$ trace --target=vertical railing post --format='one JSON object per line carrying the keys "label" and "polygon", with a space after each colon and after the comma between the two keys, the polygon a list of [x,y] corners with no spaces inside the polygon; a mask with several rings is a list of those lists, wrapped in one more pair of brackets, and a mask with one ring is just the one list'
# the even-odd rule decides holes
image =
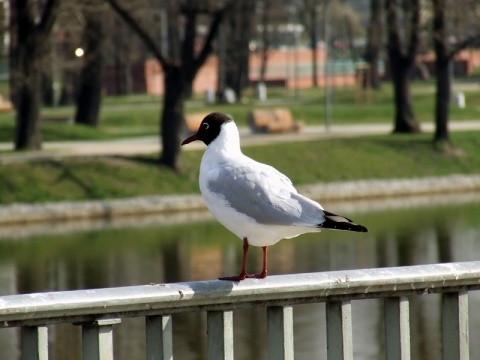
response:
{"label": "vertical railing post", "polygon": [[77,324],[82,326],[82,344],[83,360],[113,360],[113,325],[120,323],[121,319],[99,319],[92,322]]}
{"label": "vertical railing post", "polygon": [[443,345],[443,360],[469,360],[469,344],[468,301],[468,294],[465,290],[460,292],[450,293],[444,293],[442,300],[442,323]]}
{"label": "vertical railing post", "polygon": [[326,302],[326,309],[327,335],[327,359],[332,360],[353,360],[353,354],[352,329],[351,304],[350,301],[337,301],[335,302]]}
{"label": "vertical railing post", "polygon": [[147,360],[173,360],[172,325],[172,319],[171,315],[165,315],[163,316],[160,315],[156,316],[146,316],[146,342]]}
{"label": "vertical railing post", "polygon": [[409,299],[406,297],[395,297],[393,298],[386,298],[384,304],[385,318],[384,316],[385,328],[386,354],[387,360],[410,360],[410,333],[409,310]]}
{"label": "vertical railing post", "polygon": [[233,315],[232,311],[207,311],[207,344],[208,360],[234,360],[233,339]]}
{"label": "vertical railing post", "polygon": [[268,344],[267,348],[268,360],[294,360],[293,327],[293,310],[291,306],[272,306],[267,308],[267,334]]}
{"label": "vertical railing post", "polygon": [[46,326],[25,326],[21,328],[21,360],[48,360],[48,330]]}

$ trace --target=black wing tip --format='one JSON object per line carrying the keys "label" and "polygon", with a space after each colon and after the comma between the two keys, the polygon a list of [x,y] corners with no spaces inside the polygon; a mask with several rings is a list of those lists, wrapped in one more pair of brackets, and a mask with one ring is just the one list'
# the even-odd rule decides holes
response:
{"label": "black wing tip", "polygon": [[368,228],[364,226],[359,224],[354,224],[356,225],[356,229],[352,231],[361,232],[367,233],[368,232]]}
{"label": "black wing tip", "polygon": [[363,232],[365,233],[369,231],[366,227],[359,224],[353,223],[349,223],[337,222],[329,220],[327,220],[321,224],[320,225],[321,228],[339,230],[349,231],[356,232]]}
{"label": "black wing tip", "polygon": [[[324,211],[325,217],[325,221],[319,225],[319,227],[329,229],[349,231],[356,232],[363,232],[365,233],[369,231],[365,226],[355,223],[351,220],[342,216],[331,213]],[[339,218],[342,221],[338,221]]]}

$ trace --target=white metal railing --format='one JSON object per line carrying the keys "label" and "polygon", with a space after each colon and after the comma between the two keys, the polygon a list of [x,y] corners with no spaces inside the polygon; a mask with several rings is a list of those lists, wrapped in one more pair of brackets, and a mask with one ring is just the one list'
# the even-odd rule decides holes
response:
{"label": "white metal railing", "polygon": [[267,307],[268,359],[294,359],[292,306],[296,304],[326,302],[327,359],[353,359],[351,301],[357,299],[384,298],[385,318],[385,342],[387,359],[410,359],[409,297],[421,294],[442,293],[443,357],[448,360],[469,359],[468,312],[468,291],[480,289],[480,261],[470,262],[429,265],[274,276],[261,280],[246,280],[238,284],[220,280],[101,289],[14,295],[0,297],[0,328],[21,327],[21,339],[22,359],[48,359],[48,340],[47,325],[58,323],[71,323],[82,327],[82,343],[83,359],[113,359],[113,326],[126,317],[146,317],[146,327],[147,359],[173,359],[172,340],[172,314],[180,312],[207,312],[207,346],[209,359],[233,359],[233,311],[240,308]]}

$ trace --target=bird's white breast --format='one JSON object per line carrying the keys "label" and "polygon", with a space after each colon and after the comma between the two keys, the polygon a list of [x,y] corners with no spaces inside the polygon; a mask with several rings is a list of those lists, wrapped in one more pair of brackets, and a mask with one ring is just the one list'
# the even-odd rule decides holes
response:
{"label": "bird's white breast", "polygon": [[[262,224],[256,221],[252,218],[238,211],[226,200],[224,196],[211,190],[209,186],[212,182],[227,181],[232,179],[222,179],[219,175],[223,167],[227,166],[250,167],[257,167],[267,171],[274,171],[277,176],[277,171],[265,165],[258,163],[242,154],[238,142],[229,138],[232,134],[227,131],[222,131],[217,139],[209,145],[203,156],[200,168],[200,189],[205,202],[208,208],[219,222],[241,239],[246,237],[250,245],[257,246],[269,246],[274,244],[283,238],[289,238],[294,237],[306,232],[320,231],[316,228],[294,225]],[[287,178],[278,178],[286,188],[296,192]]]}

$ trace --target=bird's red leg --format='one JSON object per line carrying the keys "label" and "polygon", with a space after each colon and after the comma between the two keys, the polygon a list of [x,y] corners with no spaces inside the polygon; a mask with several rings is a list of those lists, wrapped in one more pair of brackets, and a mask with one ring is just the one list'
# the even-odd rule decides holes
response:
{"label": "bird's red leg", "polygon": [[224,277],[219,278],[219,280],[237,281],[236,282],[243,280],[248,277],[247,273],[246,272],[246,265],[247,257],[249,246],[246,236],[243,240],[243,254],[241,270],[240,274],[236,276]]}
{"label": "bird's red leg", "polygon": [[261,273],[252,275],[247,275],[248,278],[253,278],[262,279],[266,277],[267,275],[267,246],[263,246],[265,247],[262,247],[263,251],[263,269]]}
{"label": "bird's red leg", "polygon": [[267,246],[265,246],[261,249],[263,249],[263,269],[261,274],[263,275],[262,278],[265,278],[267,275],[267,250],[268,250]]}

